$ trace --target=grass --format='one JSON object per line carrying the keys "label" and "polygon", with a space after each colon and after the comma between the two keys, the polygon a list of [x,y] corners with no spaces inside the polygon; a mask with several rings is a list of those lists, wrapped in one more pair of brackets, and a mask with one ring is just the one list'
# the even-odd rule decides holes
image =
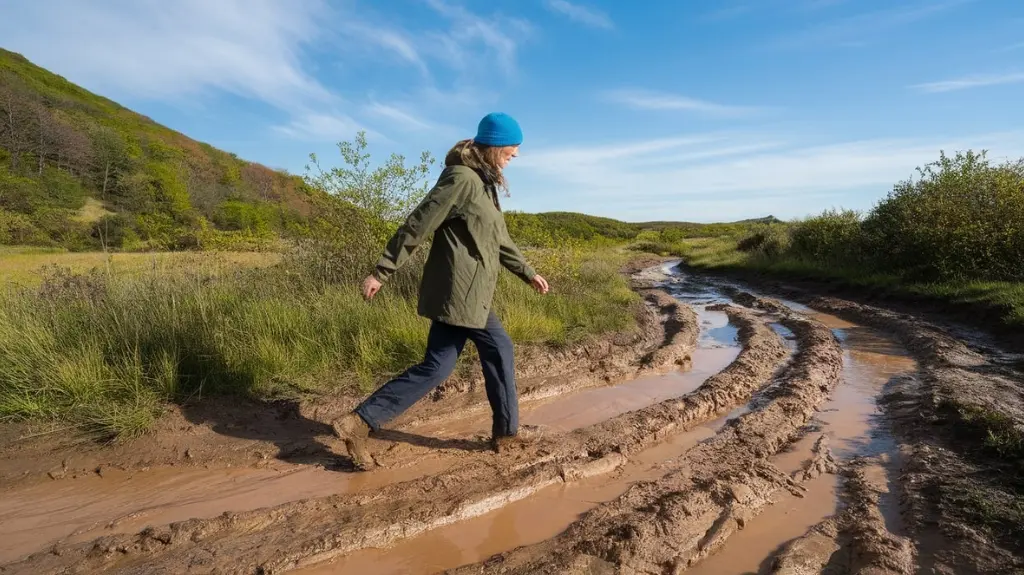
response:
{"label": "grass", "polygon": [[788,280],[820,282],[893,298],[917,302],[926,302],[960,307],[969,310],[984,310],[1001,328],[1016,329],[1024,327],[1024,283],[988,281],[936,282],[931,283],[908,281],[898,275],[871,272],[847,267],[839,267],[789,256],[768,257],[756,252],[745,252],[738,249],[739,239],[735,237],[686,239],[671,245],[659,246],[664,252],[681,257],[689,265],[700,269],[733,272],[746,272]]}
{"label": "grass", "polygon": [[[361,395],[422,357],[429,323],[415,314],[416,302],[386,288],[369,304],[360,297],[358,285],[318,284],[282,265],[268,265],[247,255],[163,254],[156,259],[114,258],[112,265],[96,265],[108,256],[8,250],[3,258],[31,258],[35,266],[54,261],[77,267],[47,268],[31,287],[13,287],[0,293],[0,419],[61,422],[110,437],[131,437],[146,432],[166,403],[213,394],[233,394],[266,399],[324,393]],[[552,284],[552,292],[542,297],[511,275],[503,273],[495,305],[515,343],[563,347],[593,334],[632,329],[638,300],[617,271],[624,256],[613,251],[561,250],[527,252],[530,259]],[[462,360],[463,368],[474,358],[468,353]]]}
{"label": "grass", "polygon": [[65,268],[74,273],[84,273],[96,269],[101,269],[115,275],[135,274],[157,270],[171,272],[199,267],[205,270],[218,269],[224,271],[252,267],[260,267],[277,263],[280,258],[278,254],[266,252],[219,252],[215,253],[173,252],[132,253],[118,252],[70,252],[58,248],[14,247],[0,247],[0,284],[14,284],[33,287],[41,283],[45,274],[55,266]]}

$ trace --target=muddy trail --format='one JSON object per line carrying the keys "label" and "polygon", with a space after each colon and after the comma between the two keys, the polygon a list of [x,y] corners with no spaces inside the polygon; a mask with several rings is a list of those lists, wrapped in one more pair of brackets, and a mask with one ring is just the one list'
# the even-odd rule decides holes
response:
{"label": "muddy trail", "polygon": [[478,381],[463,374],[372,439],[370,448],[380,467],[368,473],[352,472],[344,447],[331,440],[327,422],[352,406],[344,401],[300,405],[198,406],[169,413],[160,432],[129,447],[62,446],[39,436],[7,448],[0,469],[0,573],[363,573],[702,573],[1024,573],[1021,435],[1024,425],[1020,358],[1000,351],[991,340],[858,303],[814,296],[774,299],[750,287],[690,274],[666,263],[632,271],[633,287],[645,296],[636,331],[586,343],[556,355],[535,353],[520,363],[521,423],[541,429],[539,439],[499,455],[486,450],[488,414]]}

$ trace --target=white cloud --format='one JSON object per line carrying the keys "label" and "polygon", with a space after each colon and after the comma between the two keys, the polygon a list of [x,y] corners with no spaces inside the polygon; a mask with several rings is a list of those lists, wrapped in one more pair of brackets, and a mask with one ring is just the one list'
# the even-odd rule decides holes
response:
{"label": "white cloud", "polygon": [[386,118],[400,125],[405,129],[416,130],[430,129],[434,126],[430,123],[414,116],[408,112],[398,107],[378,102],[374,102],[365,107],[368,113],[376,116]]}
{"label": "white cloud", "polygon": [[682,211],[700,208],[716,211],[694,213],[693,218],[720,221],[773,213],[778,216],[817,213],[841,199],[864,208],[887,192],[897,182],[916,175],[915,168],[937,160],[941,149],[950,154],[956,151],[989,149],[991,159],[1024,156],[1024,131],[933,139],[875,139],[831,143],[792,145],[789,141],[809,141],[809,137],[780,138],[769,134],[718,133],[683,135],[678,137],[600,145],[541,149],[525,148],[513,164],[513,194],[545,198],[545,209],[573,209],[590,213],[619,214],[636,219],[659,219],[656,214],[672,212],[672,217],[683,217]]}
{"label": "white cloud", "polygon": [[[426,0],[427,4],[439,14],[451,21],[451,28],[444,32],[435,32],[430,34],[434,47],[447,64],[457,68],[466,69],[475,64],[473,71],[486,77],[493,67],[490,58],[509,76],[514,75],[517,68],[517,52],[520,42],[532,33],[532,26],[525,20],[497,15],[484,17],[469,11],[461,5],[451,4],[444,0]],[[481,62],[479,55],[481,47],[488,58]]]}
{"label": "white cloud", "polygon": [[635,109],[648,110],[665,110],[688,111],[720,116],[735,116],[757,112],[759,108],[720,104],[679,95],[642,89],[621,89],[607,91],[602,94],[605,99],[622,104]]}
{"label": "white cloud", "polygon": [[570,19],[590,27],[606,29],[614,29],[614,24],[608,15],[598,10],[590,8],[564,0],[546,0],[545,5],[551,10],[566,16]]}
{"label": "white cloud", "polygon": [[75,0],[51,0],[19,3],[17,8],[7,6],[0,30],[6,48],[24,53],[28,58],[88,88],[117,98],[126,96],[165,100],[184,100],[216,89],[247,97],[251,97],[283,107],[299,102],[320,102],[330,99],[328,91],[302,68],[301,53],[304,45],[320,37],[319,21],[328,9],[322,0],[286,4],[273,0],[179,0],[171,3],[154,0],[120,0],[86,3]]}
{"label": "white cloud", "polygon": [[852,46],[864,46],[866,37],[878,37],[893,29],[915,23],[937,14],[977,0],[947,0],[939,2],[917,2],[841,18],[777,38],[770,46],[779,49],[794,49],[825,45]]}
{"label": "white cloud", "polygon": [[919,84],[911,87],[924,92],[933,93],[949,92],[974,88],[1020,83],[1024,82],[1024,73],[1016,73],[971,75],[955,79]]}
{"label": "white cloud", "polygon": [[367,128],[351,117],[341,113],[310,112],[296,114],[288,123],[273,127],[274,131],[289,137],[305,141],[334,142],[351,139],[359,131],[365,131],[367,139],[379,140],[386,140],[383,136],[376,132]]}

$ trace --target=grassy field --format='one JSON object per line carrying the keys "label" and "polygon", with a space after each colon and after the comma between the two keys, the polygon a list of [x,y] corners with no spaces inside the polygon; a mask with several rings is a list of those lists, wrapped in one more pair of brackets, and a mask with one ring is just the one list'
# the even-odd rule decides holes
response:
{"label": "grassy field", "polygon": [[[274,262],[264,254],[75,254],[8,249],[3,255],[5,274],[22,279],[23,287],[10,287],[0,294],[0,419],[58,422],[108,436],[129,437],[146,432],[166,403],[211,394],[237,394],[261,398],[288,397],[320,393],[362,395],[422,356],[429,322],[417,316],[409,288],[419,276],[413,264],[369,304],[360,297],[358,282],[324,283],[281,255]],[[495,306],[513,339],[520,345],[564,346],[593,334],[632,329],[638,300],[618,271],[625,256],[616,250],[527,250],[527,256],[552,285],[552,292],[542,297],[510,274],[502,274]],[[475,366],[471,345],[462,359],[461,370]]]}
{"label": "grassy field", "polygon": [[47,272],[52,272],[54,267],[65,268],[74,273],[84,273],[97,269],[116,275],[129,275],[143,272],[183,270],[201,268],[211,272],[272,265],[280,262],[280,255],[272,252],[209,252],[205,253],[185,252],[126,253],[118,252],[71,252],[54,248],[0,246],[0,284],[14,284],[22,286],[38,286]]}

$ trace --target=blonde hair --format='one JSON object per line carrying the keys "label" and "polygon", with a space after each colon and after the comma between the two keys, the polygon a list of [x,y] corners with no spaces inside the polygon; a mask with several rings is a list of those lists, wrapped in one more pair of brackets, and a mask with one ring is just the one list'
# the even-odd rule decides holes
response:
{"label": "blonde hair", "polygon": [[508,196],[508,187],[500,166],[500,153],[501,148],[477,144],[471,139],[466,139],[458,142],[447,152],[445,159],[445,166],[464,165],[477,171],[487,183],[494,185],[496,189],[500,189]]}

